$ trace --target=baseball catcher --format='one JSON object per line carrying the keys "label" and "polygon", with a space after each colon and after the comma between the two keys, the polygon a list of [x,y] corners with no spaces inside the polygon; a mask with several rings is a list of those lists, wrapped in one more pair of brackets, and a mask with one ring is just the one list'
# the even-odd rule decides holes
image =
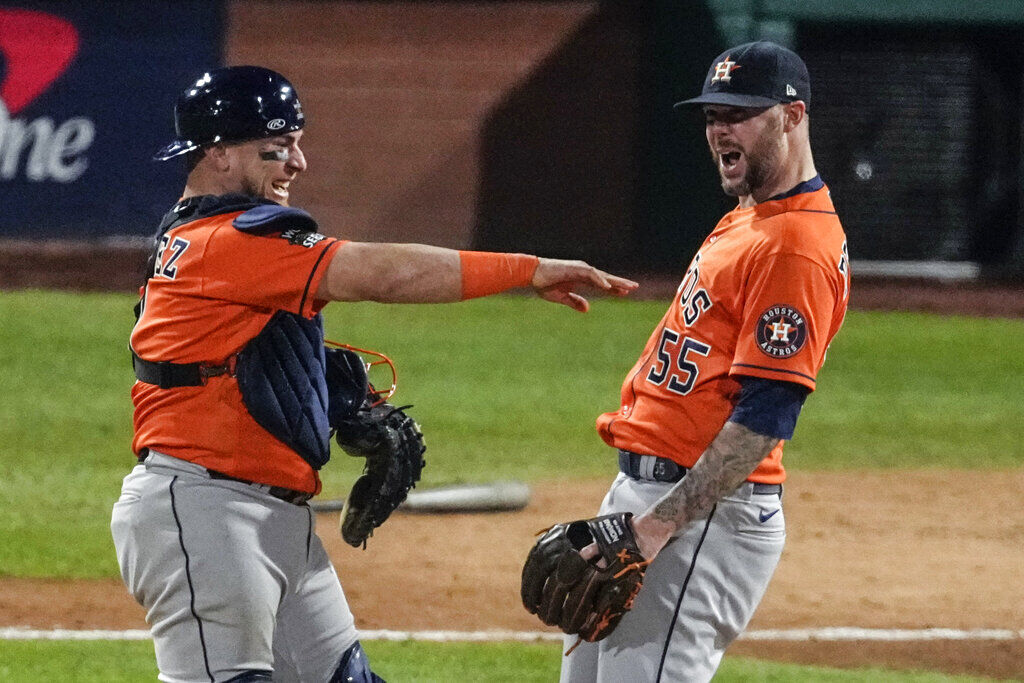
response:
{"label": "baseball catcher", "polygon": [[[346,542],[359,546],[399,504],[421,475],[424,449],[418,426],[402,409],[388,404],[390,385],[371,376],[363,355],[333,352],[324,335],[322,310],[331,302],[453,303],[529,286],[540,298],[586,312],[589,301],[576,291],[585,284],[615,295],[628,295],[638,284],[575,261],[542,258],[528,254],[463,251],[425,245],[354,241],[334,238],[310,214],[289,204],[291,183],[307,170],[304,112],[294,85],[278,72],[255,66],[233,66],[200,72],[174,103],[175,138],[154,156],[160,161],[178,159],[187,178],[181,196],[159,223],[130,341],[136,382],[132,387],[135,464],[112,511],[111,532],[126,588],[146,610],[162,680],[242,680],[378,681],[360,644],[348,602],[318,534],[307,503],[321,491],[320,469],[328,462],[334,437],[348,453],[366,458],[366,470],[351,492],[341,529]],[[193,578],[209,596],[229,596],[233,599],[196,600]],[[178,543],[153,529],[178,529]],[[282,636],[296,647],[278,648]]]}
{"label": "baseball catcher", "polygon": [[352,546],[365,548],[367,539],[406,498],[409,491],[419,481],[425,462],[423,458],[425,447],[419,425],[404,412],[409,406],[396,407],[383,399],[384,392],[379,392],[367,380],[366,366],[361,358],[348,348],[327,348],[327,368],[331,425],[335,430],[335,440],[349,456],[366,458],[366,462],[363,473],[352,487],[341,514],[340,529],[343,539]]}
{"label": "baseball catcher", "polygon": [[[632,513],[616,513],[595,518],[556,525],[545,531],[530,552],[523,568],[521,594],[524,606],[548,625],[556,625],[568,634],[577,634],[583,641],[594,642],[609,636],[630,608],[641,587],[648,562],[639,552],[629,521]],[[596,548],[596,555],[586,560],[580,550],[592,551]]]}

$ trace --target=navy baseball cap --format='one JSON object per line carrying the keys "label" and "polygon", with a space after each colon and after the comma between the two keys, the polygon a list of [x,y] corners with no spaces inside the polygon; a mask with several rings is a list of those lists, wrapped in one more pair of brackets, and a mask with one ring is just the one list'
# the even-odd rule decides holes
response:
{"label": "navy baseball cap", "polygon": [[716,104],[741,107],[770,107],[783,102],[803,101],[809,108],[810,100],[810,87],[808,70],[802,59],[789,49],[768,41],[759,41],[744,44],[727,50],[716,58],[709,69],[700,96],[685,100],[676,104],[675,108],[693,104]]}

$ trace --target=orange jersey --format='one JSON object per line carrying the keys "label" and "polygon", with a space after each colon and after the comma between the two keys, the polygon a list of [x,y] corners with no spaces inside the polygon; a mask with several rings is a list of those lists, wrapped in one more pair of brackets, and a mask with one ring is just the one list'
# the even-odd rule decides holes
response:
{"label": "orange jersey", "polygon": [[[312,317],[326,304],[314,296],[334,253],[344,243],[315,233],[290,231],[263,236],[245,233],[232,226],[232,221],[243,212],[236,210],[190,221],[167,230],[163,237],[155,268],[146,285],[143,310],[131,336],[131,347],[141,357],[150,361],[222,363],[258,334],[278,309]],[[152,449],[241,479],[313,493],[321,489],[317,473],[293,450],[264,430],[247,412],[234,376],[210,376],[205,386],[163,388],[137,381],[132,390],[135,435],[132,450]]]}
{"label": "orange jersey", "polygon": [[[849,296],[849,269],[845,236],[826,187],[764,202],[750,208],[737,208],[723,217],[695,255],[672,302],[622,386],[620,410],[598,417],[597,430],[608,445],[635,452],[665,457],[691,468],[728,420],[741,388],[735,376],[743,375],[799,383],[812,391],[829,343],[842,324]],[[749,477],[749,481],[780,484],[785,478],[782,440]]]}

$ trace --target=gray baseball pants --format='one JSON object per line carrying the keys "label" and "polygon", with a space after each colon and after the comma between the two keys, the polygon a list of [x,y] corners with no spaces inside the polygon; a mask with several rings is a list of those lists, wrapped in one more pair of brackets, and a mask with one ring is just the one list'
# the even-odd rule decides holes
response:
{"label": "gray baseball pants", "polygon": [[[744,483],[733,493],[719,502],[710,518],[688,525],[661,551],[649,567],[634,606],[608,638],[595,643],[582,643],[562,660],[561,683],[619,683],[626,681],[641,683],[698,683],[711,680],[727,647],[744,630],[764,594],[782,552],[785,539],[785,525],[780,496],[755,494],[751,483]],[[600,507],[600,514],[625,511],[641,514],[666,493],[674,484],[634,479],[620,472]],[[566,637],[564,652],[577,642],[576,636]]]}
{"label": "gray baseball pants", "polygon": [[210,478],[204,468],[170,456],[150,455],[145,465],[136,466],[124,481],[121,496],[114,506],[111,527],[122,577],[130,593],[146,610],[154,641],[160,680],[172,683],[224,681],[246,671],[273,671],[273,681],[326,681],[331,677],[344,651],[358,639],[353,618],[336,574],[315,531],[315,518],[308,505],[295,505],[273,497],[245,483]]}

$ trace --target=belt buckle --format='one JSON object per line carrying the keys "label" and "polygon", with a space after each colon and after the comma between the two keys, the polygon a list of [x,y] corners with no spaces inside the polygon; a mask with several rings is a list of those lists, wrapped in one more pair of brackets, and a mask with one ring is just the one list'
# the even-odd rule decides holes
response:
{"label": "belt buckle", "polygon": [[231,354],[224,364],[216,365],[200,364],[198,368],[201,382],[205,385],[210,377],[225,375],[232,377],[236,375],[237,359],[237,354]]}
{"label": "belt buckle", "polygon": [[655,457],[655,462],[652,471],[652,478],[658,481],[663,482],[670,481],[675,473],[669,473],[669,461],[663,458],[652,456],[649,457]]}

